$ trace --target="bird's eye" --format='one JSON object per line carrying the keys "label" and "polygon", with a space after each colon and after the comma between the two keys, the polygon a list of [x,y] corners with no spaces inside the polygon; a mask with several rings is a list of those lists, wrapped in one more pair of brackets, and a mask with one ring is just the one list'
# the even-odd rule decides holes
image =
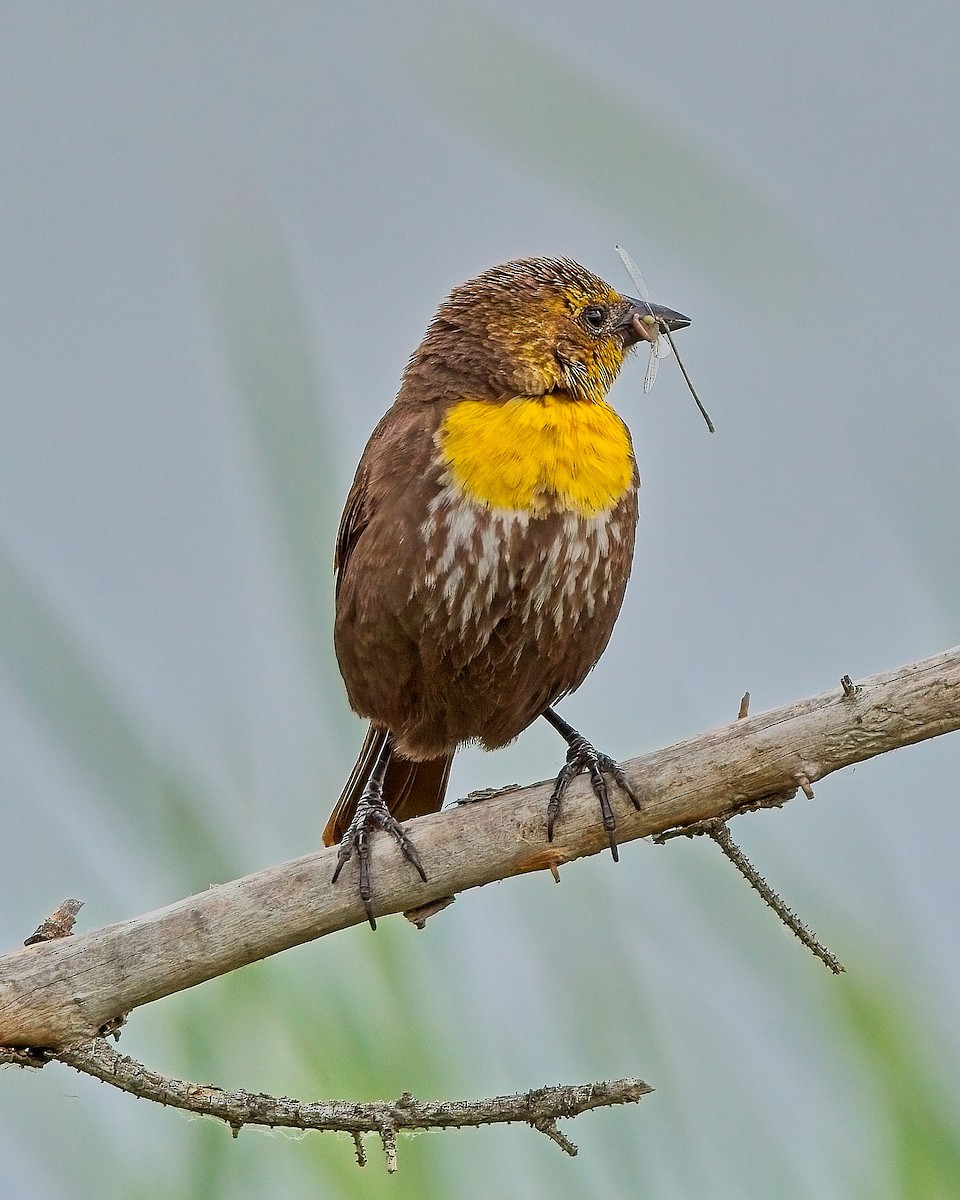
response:
{"label": "bird's eye", "polygon": [[583,310],[581,315],[584,322],[591,330],[598,331],[602,328],[605,322],[607,314],[605,308],[598,306],[589,306]]}

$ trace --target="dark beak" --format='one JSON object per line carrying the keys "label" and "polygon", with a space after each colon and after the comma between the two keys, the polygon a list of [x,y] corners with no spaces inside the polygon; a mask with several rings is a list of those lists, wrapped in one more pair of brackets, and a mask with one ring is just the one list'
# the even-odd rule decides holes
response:
{"label": "dark beak", "polygon": [[690,319],[675,311],[660,305],[629,297],[625,297],[629,307],[616,327],[623,330],[625,345],[630,346],[642,340],[655,341],[665,326],[671,333],[691,325]]}

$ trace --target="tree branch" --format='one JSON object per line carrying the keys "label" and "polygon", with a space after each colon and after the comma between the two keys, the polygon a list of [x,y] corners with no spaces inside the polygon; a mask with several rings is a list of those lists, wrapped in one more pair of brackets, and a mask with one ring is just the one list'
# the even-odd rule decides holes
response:
{"label": "tree branch", "polygon": [[710,837],[752,888],[776,914],[785,926],[834,974],[843,974],[845,969],[833,953],[826,948],[796,914],[768,884],[733,839],[724,820],[716,818],[667,832],[656,839],[661,844],[675,836],[697,836],[702,834]]}
{"label": "tree branch", "polygon": [[[350,866],[336,887],[330,881],[337,852],[331,848],[205,891],[140,917],[80,935],[25,947],[0,958],[0,1045],[63,1048],[93,1039],[122,1013],[280,951],[365,920]],[[623,764],[626,776],[644,804],[639,813],[618,796],[618,837],[621,842],[786,801],[836,769],[960,728],[960,647],[941,654],[781,708],[749,717]],[[551,869],[606,847],[607,841],[589,784],[578,780],[567,794],[553,844],[545,840],[545,810],[552,784],[538,784],[416,820],[411,829],[430,881],[424,885],[387,839],[375,838],[372,854],[377,915],[422,907],[460,891],[532,870]]]}
{"label": "tree branch", "polygon": [[210,1085],[200,1085],[160,1075],[131,1058],[119,1054],[102,1037],[83,1045],[51,1052],[35,1052],[0,1048],[0,1063],[37,1067],[55,1059],[133,1095],[196,1114],[215,1117],[229,1125],[235,1137],[244,1125],[351,1133],[357,1144],[359,1165],[366,1164],[361,1138],[370,1133],[381,1138],[390,1172],[396,1169],[396,1134],[442,1128],[463,1128],[500,1123],[527,1123],[545,1134],[573,1156],[577,1147],[556,1128],[556,1120],[572,1118],[592,1109],[635,1102],[653,1089],[638,1079],[613,1080],[587,1085],[565,1085],[541,1088],[522,1094],[493,1097],[477,1101],[419,1102],[406,1092],[393,1102],[356,1103],[351,1101],[307,1102],[239,1091],[229,1092]]}

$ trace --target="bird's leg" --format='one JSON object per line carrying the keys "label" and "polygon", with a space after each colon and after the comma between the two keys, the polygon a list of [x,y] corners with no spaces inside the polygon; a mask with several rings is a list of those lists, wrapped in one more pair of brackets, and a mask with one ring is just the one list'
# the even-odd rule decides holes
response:
{"label": "bird's leg", "polygon": [[383,785],[393,748],[391,736],[387,735],[375,761],[367,783],[358,801],[354,815],[339,844],[338,856],[332,882],[336,883],[344,865],[356,849],[359,866],[359,892],[371,929],[377,929],[371,906],[372,893],[369,858],[369,836],[374,829],[381,829],[391,834],[407,859],[415,868],[423,881],[428,882],[418,854],[399,822],[392,816],[383,798]]}
{"label": "bird's leg", "polygon": [[609,775],[630,799],[638,811],[642,806],[618,763],[607,755],[597,751],[583,736],[549,707],[541,714],[568,744],[566,763],[559,774],[547,808],[547,841],[553,841],[554,828],[567,789],[574,778],[585,771],[589,773],[592,788],[600,803],[603,824],[614,860],[618,862],[618,852],[615,834],[616,820],[610,802],[605,775]]}

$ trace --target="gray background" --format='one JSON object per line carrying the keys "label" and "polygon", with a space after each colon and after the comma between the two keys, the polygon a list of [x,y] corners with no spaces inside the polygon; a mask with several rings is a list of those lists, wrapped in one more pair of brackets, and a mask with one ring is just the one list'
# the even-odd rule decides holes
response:
{"label": "gray background", "polygon": [[[683,357],[719,429],[709,437],[670,360],[647,397],[639,359],[625,370],[613,398],[633,430],[644,485],[636,570],[610,651],[564,713],[614,755],[642,752],[732,719],[748,687],[755,712],[944,649],[957,640],[957,7],[947,5],[490,3],[4,5],[0,14],[0,795],[3,946],[16,946],[66,894],[83,898],[89,928],[310,850],[362,736],[346,707],[330,649],[332,536],[355,461],[437,303],[454,284],[515,255],[569,255],[628,290],[613,244],[623,241],[643,267],[653,298],[691,315]],[[226,1131],[133,1101],[58,1068],[0,1077],[0,1191],[5,1197],[338,1195],[759,1197],[946,1196],[960,1189],[956,1077],[957,743],[946,738],[830,778],[808,802],[737,821],[733,833],[850,969],[835,981],[777,924],[708,844],[638,845],[567,869],[560,889],[541,875],[467,895],[419,935],[397,918],[304,948],[136,1013],[120,1047],[170,1074],[297,1096],[468,1096],[636,1073],[658,1089],[636,1109],[586,1116],[567,1129],[582,1148],[575,1161],[523,1128],[403,1141],[397,1179],[353,1167],[351,1142]],[[554,774],[563,748],[546,726],[493,757],[469,750],[457,762],[451,793]]]}

